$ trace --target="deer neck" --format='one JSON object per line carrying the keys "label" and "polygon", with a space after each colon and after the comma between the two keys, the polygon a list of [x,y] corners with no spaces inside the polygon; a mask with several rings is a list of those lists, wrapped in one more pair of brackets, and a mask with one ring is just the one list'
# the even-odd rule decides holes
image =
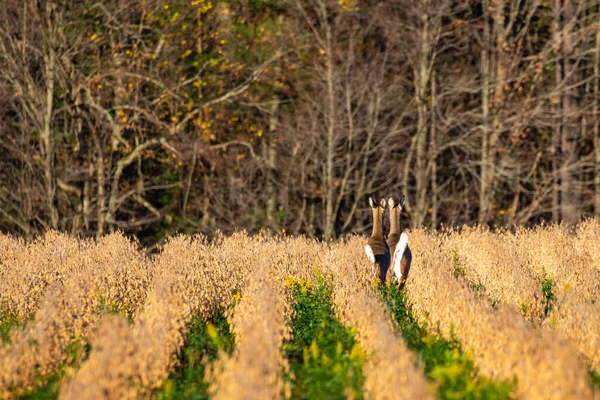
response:
{"label": "deer neck", "polygon": [[379,238],[383,239],[383,231],[382,227],[383,215],[383,209],[379,208],[374,209],[373,212],[373,229],[371,237],[374,238]]}
{"label": "deer neck", "polygon": [[396,234],[400,234],[400,226],[399,222],[400,218],[400,212],[399,208],[394,208],[390,210],[390,235]]}

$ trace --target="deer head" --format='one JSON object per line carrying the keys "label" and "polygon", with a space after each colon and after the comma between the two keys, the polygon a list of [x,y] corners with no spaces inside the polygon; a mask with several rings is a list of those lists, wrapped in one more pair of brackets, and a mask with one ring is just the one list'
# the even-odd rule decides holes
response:
{"label": "deer head", "polygon": [[371,207],[373,216],[373,228],[372,232],[371,237],[379,237],[383,238],[383,218],[385,210],[386,203],[384,197],[380,200],[379,204],[375,203],[372,197],[369,197],[369,203]]}
{"label": "deer head", "polygon": [[388,200],[388,205],[390,213],[390,236],[395,234],[400,235],[400,221],[401,213],[405,204],[405,197],[401,196],[399,203],[396,203],[392,196]]}

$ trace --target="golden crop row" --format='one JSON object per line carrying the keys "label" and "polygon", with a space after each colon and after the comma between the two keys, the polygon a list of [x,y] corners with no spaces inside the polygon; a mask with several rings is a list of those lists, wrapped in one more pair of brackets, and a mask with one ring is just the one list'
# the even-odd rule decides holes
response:
{"label": "golden crop row", "polygon": [[[186,324],[194,314],[206,320],[222,309],[229,300],[234,282],[244,280],[241,268],[231,268],[230,260],[241,262],[235,257],[228,257],[226,249],[234,248],[239,244],[229,239],[224,241],[227,245],[220,247],[214,244],[207,244],[202,237],[191,238],[182,236],[171,240],[165,245],[161,255],[153,260],[156,278],[147,303],[134,325],[130,325],[120,317],[107,318],[92,342],[93,351],[80,370],[64,383],[61,392],[61,399],[120,399],[147,397],[152,390],[159,388],[176,362],[176,353],[183,343]],[[214,242],[218,243],[223,239],[219,239]]]}
{"label": "golden crop row", "polygon": [[458,232],[453,232],[443,238],[444,251],[452,255],[452,263],[457,273],[463,275],[478,291],[483,292],[494,302],[509,306],[516,311],[522,313],[529,320],[539,324],[544,316],[544,302],[541,290],[541,280],[539,275],[521,264],[519,255],[515,249],[516,238],[508,232],[493,233],[488,230],[473,228],[465,228]]}
{"label": "golden crop row", "polygon": [[500,305],[496,311],[487,300],[482,298],[469,287],[462,277],[455,278],[452,252],[445,251],[444,235],[417,230],[411,233],[411,248],[413,252],[413,265],[410,276],[410,283],[406,287],[408,296],[418,317],[429,322],[429,326],[438,326],[442,334],[449,338],[454,335],[471,354],[481,373],[493,379],[510,380],[517,377],[516,395],[525,398],[568,399],[592,398],[591,384],[586,368],[555,335],[531,325],[516,312]]}
{"label": "golden crop row", "polygon": [[[564,227],[552,226],[534,229],[518,229],[515,234],[506,232],[494,233],[484,229],[466,228],[449,234],[444,241],[445,249],[453,254],[455,266],[471,282],[493,300],[525,315],[527,319],[555,331],[561,339],[568,341],[593,369],[600,370],[600,317],[600,302],[600,270],[598,266],[600,250],[600,225],[594,219],[581,223],[576,230],[576,234],[568,233]],[[542,282],[547,279],[554,283],[549,289],[556,298],[553,302],[553,310],[545,319],[545,312],[551,308],[542,291]]]}
{"label": "golden crop row", "polygon": [[364,366],[365,380],[364,388],[366,397],[374,399],[428,399],[433,397],[428,390],[428,384],[422,366],[418,365],[415,355],[408,349],[403,339],[393,327],[391,317],[379,300],[374,287],[370,269],[362,251],[365,239],[355,236],[346,242],[333,246],[326,258],[327,267],[332,274],[333,298],[336,315],[345,325],[356,330],[358,341],[367,354]]}
{"label": "golden crop row", "polygon": [[[235,293],[242,292],[243,296],[231,320],[236,339],[236,351],[231,358],[223,353],[206,378],[211,382],[210,391],[216,397],[228,398],[255,393],[260,399],[265,393],[284,392],[281,371],[286,366],[279,350],[287,329],[290,295],[283,289],[286,275],[312,276],[312,269],[305,267],[318,258],[318,244],[304,239],[275,239],[260,235],[250,237],[242,232],[226,238],[219,237],[209,244],[201,237],[179,237],[169,240],[152,262],[152,268],[155,280],[146,306],[132,326],[119,317],[107,317],[92,341],[92,353],[81,369],[63,383],[61,398],[93,399],[130,398],[144,397],[160,386],[174,365],[176,352],[181,345],[186,331],[185,325],[194,314],[205,320],[219,312],[223,312]],[[269,381],[261,378],[267,369],[271,372]]]}
{"label": "golden crop row", "polygon": [[[145,257],[138,252],[132,242],[119,234],[106,235],[93,246],[88,241],[77,244],[76,240],[51,232],[43,240],[26,247],[17,241],[6,257],[2,256],[3,272],[9,270],[10,283],[3,287],[5,298],[16,299],[14,303],[8,302],[8,315],[12,317],[15,310],[24,309],[23,317],[33,313],[33,320],[12,331],[10,344],[0,347],[0,397],[4,398],[32,389],[38,377],[48,375],[69,358],[67,348],[81,347],[98,323],[103,309],[109,304],[115,309],[133,316],[145,301],[147,288],[152,275],[146,264]],[[28,294],[32,296],[32,307],[26,307]],[[20,246],[25,258],[16,257]],[[19,276],[22,284],[12,280],[14,276]],[[8,264],[18,260],[28,260],[24,263]],[[42,272],[36,273],[35,268],[36,262]],[[17,309],[10,309],[11,305],[16,305]],[[35,289],[37,283],[41,288]]]}
{"label": "golden crop row", "polygon": [[[550,278],[556,283],[554,292],[559,302],[564,294],[572,290],[576,291],[587,303],[600,299],[600,266],[595,263],[592,255],[599,251],[600,241],[598,223],[592,220],[583,223],[579,226],[578,235],[569,234],[564,227],[555,225],[530,229],[518,229],[514,236],[515,240],[514,250],[517,254],[520,263],[536,275],[545,278]],[[588,229],[594,227],[595,224],[597,229]],[[588,242],[590,245],[581,245]]]}
{"label": "golden crop row", "polygon": [[234,353],[230,356],[224,352],[214,364],[208,377],[210,383],[209,392],[216,399],[275,399],[290,391],[283,379],[282,371],[287,370],[287,362],[281,350],[284,340],[289,334],[288,324],[290,313],[283,296],[284,280],[274,272],[273,265],[265,252],[265,260],[252,266],[252,270],[248,277],[248,282],[244,285],[243,296],[235,308],[231,323],[236,342]]}
{"label": "golden crop row", "polygon": [[289,384],[283,380],[283,373],[288,370],[288,364],[281,351],[284,340],[289,339],[290,331],[289,322],[293,299],[291,288],[287,283],[294,281],[314,281],[318,273],[322,255],[326,250],[326,246],[319,242],[302,238],[281,237],[273,238],[258,236],[253,238],[239,236],[247,243],[239,250],[246,260],[244,267],[249,269],[246,279],[241,288],[242,298],[233,310],[233,316],[230,321],[236,342],[234,353],[230,356],[224,353],[209,369],[207,379],[210,383],[209,391],[215,398],[230,399],[265,399],[289,397],[290,389]]}

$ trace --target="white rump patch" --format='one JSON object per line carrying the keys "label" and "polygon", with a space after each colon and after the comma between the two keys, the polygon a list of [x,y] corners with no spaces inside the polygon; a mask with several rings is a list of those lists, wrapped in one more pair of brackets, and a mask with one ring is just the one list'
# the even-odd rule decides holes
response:
{"label": "white rump patch", "polygon": [[370,261],[373,263],[375,263],[375,256],[373,251],[370,245],[368,244],[364,246],[364,249],[365,253]]}
{"label": "white rump patch", "polygon": [[398,243],[394,253],[393,260],[393,270],[398,280],[402,277],[401,270],[401,259],[403,258],[406,248],[408,244],[408,236],[406,232],[403,232]]}

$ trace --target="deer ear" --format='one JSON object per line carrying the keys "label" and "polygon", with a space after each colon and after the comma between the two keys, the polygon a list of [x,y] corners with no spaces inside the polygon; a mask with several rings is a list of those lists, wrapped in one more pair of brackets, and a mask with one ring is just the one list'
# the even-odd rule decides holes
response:
{"label": "deer ear", "polygon": [[385,198],[381,198],[379,205],[383,208],[385,209],[386,207],[386,202]]}
{"label": "deer ear", "polygon": [[400,205],[403,209],[404,208],[405,202],[405,196],[401,196],[400,201]]}
{"label": "deer ear", "polygon": [[376,208],[376,205],[372,197],[369,197],[369,203],[372,209],[373,207],[373,209]]}
{"label": "deer ear", "polygon": [[390,197],[388,200],[388,205],[390,209],[393,209],[395,206],[396,205],[394,200],[393,197]]}

